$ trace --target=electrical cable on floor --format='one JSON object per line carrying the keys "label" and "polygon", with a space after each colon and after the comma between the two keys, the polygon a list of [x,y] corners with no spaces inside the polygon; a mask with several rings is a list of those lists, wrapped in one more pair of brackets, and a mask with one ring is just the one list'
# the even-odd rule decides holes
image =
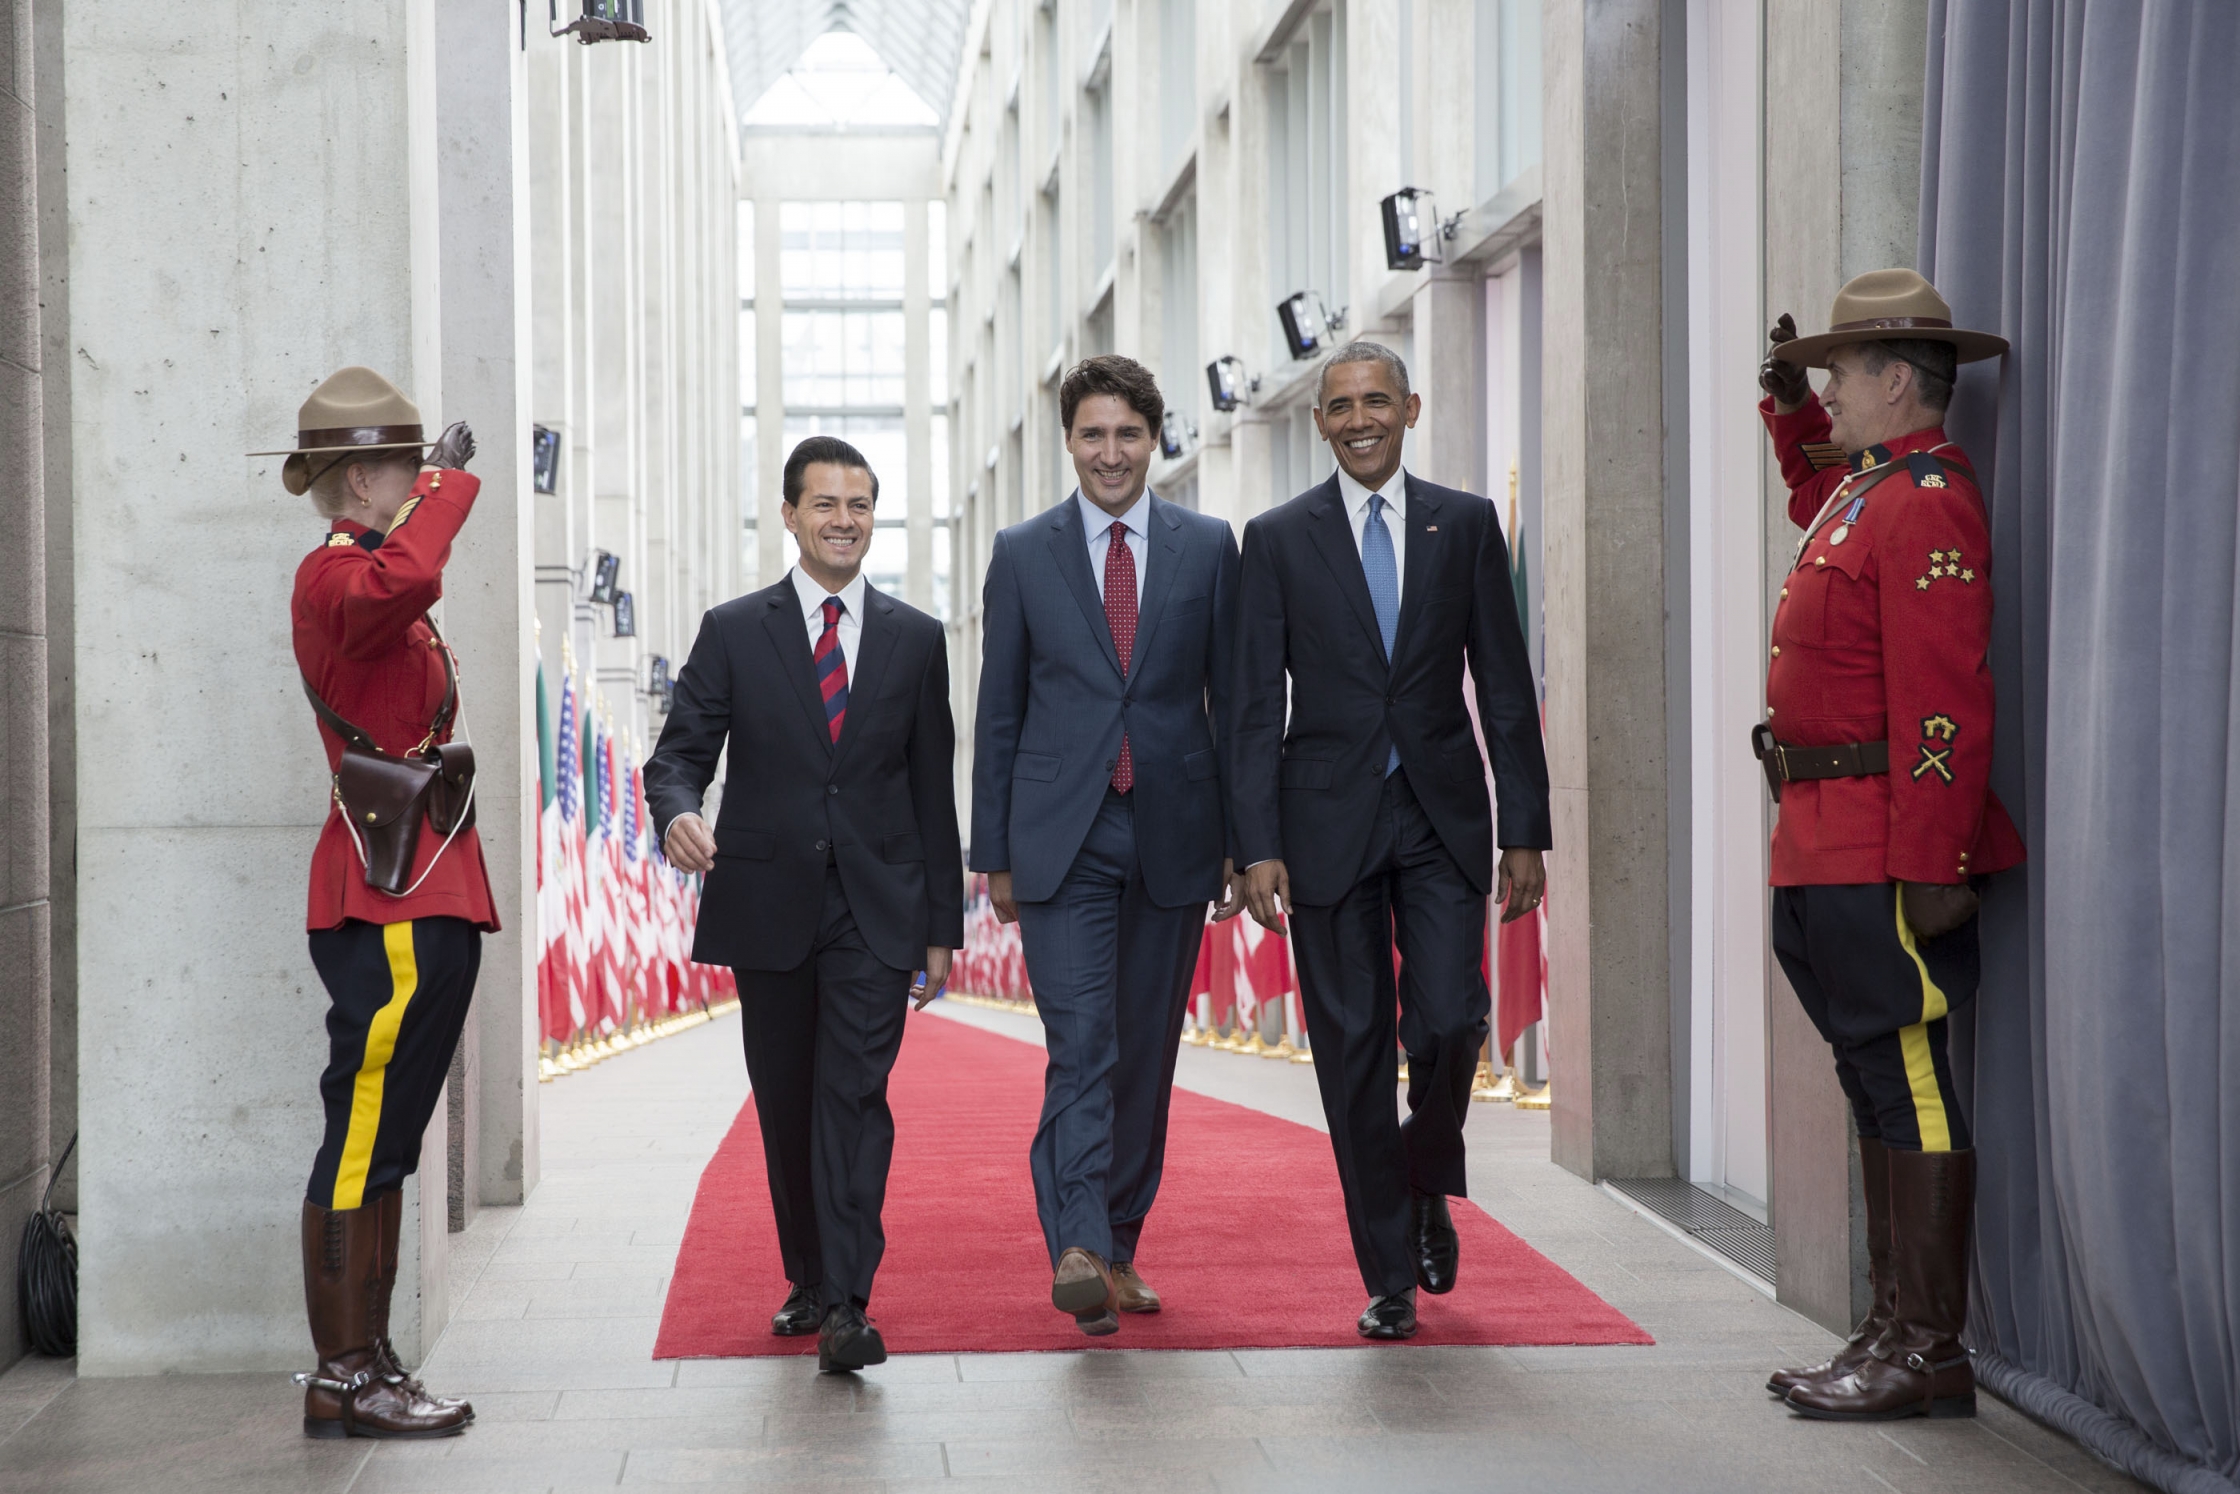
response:
{"label": "electrical cable on floor", "polygon": [[77,1142],[75,1133],[56,1165],[38,1211],[27,1219],[19,1247],[18,1292],[20,1314],[35,1350],[55,1358],[75,1355],[77,1330],[77,1254],[75,1241],[62,1214],[51,1206],[53,1190]]}

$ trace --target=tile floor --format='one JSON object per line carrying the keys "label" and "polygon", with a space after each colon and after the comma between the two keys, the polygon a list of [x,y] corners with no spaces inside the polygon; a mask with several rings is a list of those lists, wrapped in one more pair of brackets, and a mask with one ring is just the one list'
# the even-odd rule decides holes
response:
{"label": "tile floor", "polygon": [[[696,1490],[941,1491],[1356,1491],[1855,1491],[1859,1494],[2133,1490],[2141,1487],[1986,1395],[1978,1420],[1871,1427],[1808,1423],[1779,1410],[1760,1388],[1768,1366],[1822,1356],[1834,1341],[1713,1261],[1548,1161],[1547,1116],[1482,1105],[1472,1114],[1472,1194],[1492,1213],[1655,1334],[1656,1347],[1331,1350],[905,1357],[855,1379],[817,1376],[803,1359],[657,1362],[649,1358],[669,1270],[699,1173],[746,1094],[735,1020],[694,1029],[544,1088],[544,1180],[525,1208],[485,1210],[454,1244],[453,1319],[423,1371],[436,1389],[473,1396],[480,1420],[465,1437],[432,1443],[311,1443],[299,1436],[297,1396],[281,1374],[76,1381],[68,1364],[27,1359],[0,1378],[0,1490],[59,1494],[439,1494],[673,1486]],[[1320,1128],[1310,1069],[1185,1048],[1178,1083]],[[1002,1013],[952,1007],[947,1018],[1033,1038],[1033,1023]]]}

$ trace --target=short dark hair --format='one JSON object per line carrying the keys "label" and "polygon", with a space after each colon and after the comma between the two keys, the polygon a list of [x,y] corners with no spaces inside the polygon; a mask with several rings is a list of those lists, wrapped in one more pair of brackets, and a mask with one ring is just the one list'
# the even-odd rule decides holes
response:
{"label": "short dark hair", "polygon": [[1360,362],[1374,362],[1384,367],[1396,383],[1398,393],[1404,402],[1411,392],[1408,372],[1404,361],[1395,350],[1383,344],[1365,340],[1356,340],[1339,347],[1323,365],[1317,375],[1315,406],[1321,407],[1329,371],[1337,365]]}
{"label": "short dark hair", "polygon": [[879,491],[879,479],[863,454],[851,444],[835,436],[818,435],[805,438],[796,445],[788,457],[783,470],[782,499],[786,506],[797,506],[803,489],[806,468],[811,464],[824,463],[862,470],[871,478],[871,500],[876,503]]}
{"label": "short dark hair", "polygon": [[1108,354],[1085,358],[1066,373],[1059,392],[1063,429],[1069,434],[1079,405],[1085,398],[1096,395],[1118,396],[1146,421],[1154,436],[1161,428],[1166,407],[1154,377],[1143,365],[1125,356]]}
{"label": "short dark hair", "polygon": [[1948,408],[1957,374],[1957,350],[1952,344],[1930,339],[1899,338],[1869,341],[1860,344],[1862,364],[1868,373],[1879,374],[1894,360],[1906,362],[1915,369],[1917,390],[1924,406],[1940,412]]}

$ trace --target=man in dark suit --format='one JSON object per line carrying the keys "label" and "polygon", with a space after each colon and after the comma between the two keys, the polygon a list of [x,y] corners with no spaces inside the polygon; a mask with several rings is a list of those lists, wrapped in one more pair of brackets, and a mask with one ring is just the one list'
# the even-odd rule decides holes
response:
{"label": "man in dark suit", "polygon": [[[868,586],[860,571],[871,541],[878,481],[857,449],[833,437],[812,437],[796,446],[784,467],[783,519],[799,545],[799,565],[773,586],[710,609],[676,684],[674,704],[644,774],[648,803],[671,862],[706,875],[693,958],[734,968],[740,994],[744,1044],[785,1270],[793,1289],[772,1324],[781,1336],[820,1331],[819,1369],[849,1371],[884,1361],[884,1344],[865,1314],[884,1243],[880,1217],[895,1133],[885,1087],[902,1038],[906,1003],[939,992],[962,939],[962,860],[952,777],[955,744],[944,631],[940,622]],[[728,740],[731,766],[712,835],[698,811]]]}
{"label": "man in dark suit", "polygon": [[[1371,1302],[1356,1326],[1365,1338],[1409,1338],[1416,1330],[1416,1287],[1440,1294],[1454,1285],[1458,1248],[1445,1197],[1466,1194],[1462,1129],[1491,1003],[1482,972],[1488,894],[1504,899],[1506,922],[1539,903],[1551,822],[1536,695],[1501,529],[1487,500],[1420,481],[1402,470],[1403,435],[1421,410],[1401,359],[1381,345],[1357,341],[1338,350],[1322,371],[1314,419],[1338,461],[1332,479],[1248,523],[1243,549],[1232,804],[1249,908],[1261,924],[1280,933],[1285,911],[1355,1250]],[[1474,683],[1499,799],[1497,827],[1465,698],[1465,667]],[[1398,1033],[1409,1066],[1408,1121],[1395,1119],[1395,941],[1401,956]]]}
{"label": "man in dark suit", "polygon": [[998,534],[987,570],[973,784],[972,868],[987,872],[998,917],[1019,922],[1027,971],[1048,1040],[1045,1101],[1029,1159],[1053,1273],[1052,1302],[1094,1336],[1117,1331],[1117,1312],[1157,1312],[1161,1300],[1134,1269],[1135,1249],[1160,1181],[1173,1070],[1208,902],[1223,919],[1236,911],[1216,735],[1224,720],[1239,552],[1229,525],[1159,499],[1145,485],[1164,402],[1150,373],[1131,359],[1102,355],[1074,367],[1060,386],[1061,415],[1080,487],[1054,508]]}

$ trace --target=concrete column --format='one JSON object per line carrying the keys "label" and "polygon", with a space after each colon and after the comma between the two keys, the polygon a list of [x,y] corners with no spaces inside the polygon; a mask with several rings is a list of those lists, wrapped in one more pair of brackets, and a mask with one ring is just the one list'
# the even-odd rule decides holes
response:
{"label": "concrete column", "polygon": [[570,570],[581,561],[582,547],[572,525],[569,497],[581,480],[584,450],[578,438],[575,400],[577,347],[574,291],[578,242],[574,232],[575,132],[572,122],[571,62],[580,47],[538,44],[530,48],[526,63],[530,116],[528,136],[533,335],[533,420],[560,433],[561,447],[554,493],[533,495],[533,527],[538,641],[551,709],[557,718],[566,644],[572,626],[574,585]]}
{"label": "concrete column", "polygon": [[1429,481],[1482,494],[1488,493],[1484,471],[1484,287],[1477,265],[1461,265],[1450,272],[1443,268],[1424,274],[1413,298],[1413,357],[1410,361],[1411,384],[1423,399],[1423,411],[1410,442],[1411,470]]}
{"label": "concrete column", "polygon": [[[9,972],[0,993],[0,1118],[0,1239],[15,1240],[47,1184],[50,1160],[49,820],[45,498],[42,424],[39,209],[30,0],[0,0],[0,969]],[[0,1304],[0,1366],[17,1358],[25,1340],[13,1291]]]}
{"label": "concrete column", "polygon": [[[756,586],[771,586],[793,563],[793,540],[778,512],[786,466],[785,339],[785,288],[780,282],[778,221],[780,200],[775,192],[757,189],[754,206],[755,464],[761,469],[754,529],[761,542],[762,568]],[[954,323],[948,335],[957,336]]]}
{"label": "concrete column", "polygon": [[[1838,5],[1778,0],[1766,9],[1765,307],[1769,318],[1790,310],[1802,332],[1822,330],[1835,292],[1845,280],[1866,270],[1915,264],[1928,0],[1844,0]],[[1768,961],[1773,1219],[1779,1247],[1778,1293],[1783,1302],[1835,1331],[1847,1330],[1868,1304],[1863,1205],[1849,1110],[1836,1083],[1828,1048],[1809,1024],[1775,961]],[[1768,449],[1764,458],[1767,586],[1777,589],[1788,569],[1795,533],[1785,517],[1786,490]]]}
{"label": "concrete column", "polygon": [[908,461],[905,489],[907,504],[907,603],[924,611],[933,611],[933,542],[930,374],[930,305],[927,201],[914,197],[904,203],[905,436]]}
{"label": "concrete column", "polygon": [[1556,846],[1551,858],[1549,1043],[1554,1091],[1554,1160],[1585,1177],[1671,1175],[1667,850],[1659,82],[1660,36],[1658,0],[1550,0],[1545,17],[1544,459],[1548,737]]}
{"label": "concrete column", "polygon": [[[283,492],[276,458],[245,460],[241,453],[285,443],[307,390],[347,362],[383,368],[437,413],[443,407],[434,308],[433,0],[342,0],[318,7],[245,0],[218,31],[180,29],[176,7],[149,0],[70,5],[65,17],[72,318],[79,772],[102,789],[79,809],[79,919],[82,1157],[81,1375],[280,1368],[304,1362],[297,1209],[322,1122],[315,1081],[325,1061],[324,993],[305,953],[300,910],[309,855],[326,812],[327,774],[291,656],[287,602],[295,568],[325,527],[306,502]],[[444,1303],[419,1180],[406,1189],[408,1246],[394,1329],[407,1361],[422,1353]]]}
{"label": "concrete column", "polygon": [[445,629],[462,662],[468,726],[477,749],[477,825],[503,930],[485,940],[472,1020],[454,1070],[459,1131],[450,1138],[466,1184],[452,1220],[461,1227],[477,1205],[524,1202],[537,1177],[534,839],[536,820],[532,557],[535,553],[530,437],[527,78],[514,18],[499,7],[442,7],[437,14],[438,115],[444,421],[467,419],[477,429],[478,451],[472,466],[483,482],[474,517],[456,547],[446,579]]}

